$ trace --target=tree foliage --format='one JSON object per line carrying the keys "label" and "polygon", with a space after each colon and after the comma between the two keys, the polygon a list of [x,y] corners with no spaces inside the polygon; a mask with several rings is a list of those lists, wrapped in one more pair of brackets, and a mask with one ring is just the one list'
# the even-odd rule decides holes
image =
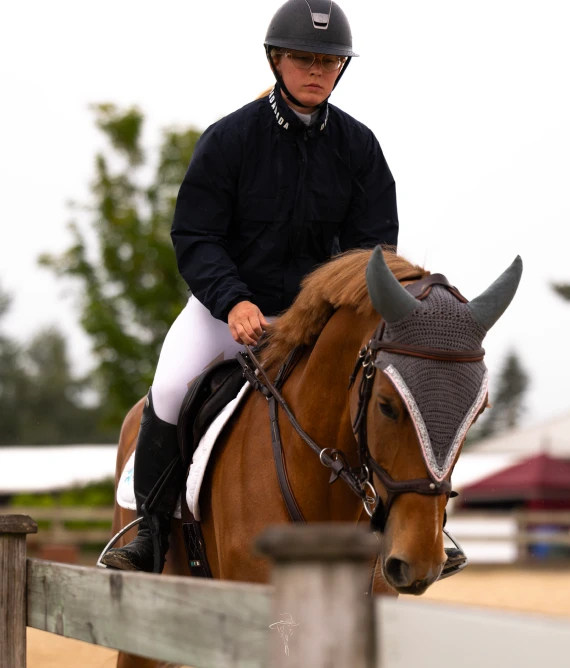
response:
{"label": "tree foliage", "polygon": [[560,296],[565,300],[570,301],[570,284],[552,284],[552,289]]}
{"label": "tree foliage", "polygon": [[503,363],[498,380],[496,392],[490,398],[491,407],[487,409],[470,433],[469,442],[472,443],[518,426],[524,407],[524,400],[529,384],[529,378],[517,354],[511,350],[507,355]]}
{"label": "tree foliage", "polygon": [[[0,404],[2,408],[0,412],[0,443],[13,443],[17,441],[19,435],[20,419],[18,415],[18,398],[22,396],[26,390],[25,374],[21,362],[19,349],[16,343],[3,333],[0,327]],[[0,289],[0,325],[8,312],[11,304],[11,297]]]}
{"label": "tree foliage", "polygon": [[88,380],[74,378],[71,372],[65,339],[58,330],[50,328],[37,332],[30,342],[24,345],[17,343],[1,330],[2,320],[8,311],[10,302],[9,297],[0,290],[0,406],[0,445],[27,445],[112,442],[116,438],[114,433],[99,430],[100,413],[99,409],[84,406],[82,398],[88,386]]}
{"label": "tree foliage", "polygon": [[70,225],[73,243],[62,256],[43,256],[40,261],[62,277],[72,277],[80,283],[81,324],[91,339],[97,365],[95,373],[103,401],[106,424],[119,426],[126,412],[147,391],[152,380],[160,349],[168,329],[184,305],[188,295],[186,287],[178,273],[169,233],[178,191],[200,133],[192,128],[179,130],[169,129],[162,133],[159,151],[153,165],[147,161],[142,146],[143,115],[136,109],[121,110],[110,104],[95,106],[96,123],[108,141],[108,148],[96,156],[94,180],[91,185],[91,199],[80,222],[76,218]]}
{"label": "tree foliage", "polygon": [[91,507],[112,507],[115,502],[115,487],[114,480],[112,479],[87,484],[83,486],[76,486],[59,492],[29,493],[20,493],[11,498],[10,505],[16,507],[53,507],[57,506],[68,507],[84,506]]}

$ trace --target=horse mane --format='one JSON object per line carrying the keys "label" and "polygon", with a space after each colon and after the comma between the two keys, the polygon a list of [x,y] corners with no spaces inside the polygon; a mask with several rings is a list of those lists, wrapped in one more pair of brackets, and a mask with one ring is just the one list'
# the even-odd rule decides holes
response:
{"label": "horse mane", "polygon": [[266,89],[258,95],[256,96],[255,100],[261,99],[268,96],[271,91],[273,90],[274,86],[275,85],[273,85]]}
{"label": "horse mane", "polygon": [[[301,285],[301,290],[290,308],[268,328],[266,341],[260,358],[267,369],[277,362],[283,362],[292,349],[300,345],[313,345],[335,310],[343,306],[355,307],[357,313],[370,317],[376,314],[368,293],[365,272],[373,250],[353,250],[340,255],[317,268],[304,279]],[[414,265],[391,251],[384,250],[384,255],[387,265],[399,281],[411,281],[418,280],[430,273],[418,265]]]}

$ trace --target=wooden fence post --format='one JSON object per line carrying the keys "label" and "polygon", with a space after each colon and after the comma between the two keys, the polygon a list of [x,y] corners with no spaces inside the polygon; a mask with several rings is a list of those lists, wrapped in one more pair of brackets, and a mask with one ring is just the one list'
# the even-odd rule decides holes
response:
{"label": "wooden fence post", "polygon": [[0,515],[0,668],[26,668],[26,534],[37,532],[37,524],[27,515]]}
{"label": "wooden fence post", "polygon": [[270,668],[373,668],[375,661],[373,597],[367,594],[374,558],[379,549],[378,540],[361,526],[338,524],[280,525],[267,529],[256,540],[255,549],[274,560],[272,579],[275,590],[272,609],[270,651]]}

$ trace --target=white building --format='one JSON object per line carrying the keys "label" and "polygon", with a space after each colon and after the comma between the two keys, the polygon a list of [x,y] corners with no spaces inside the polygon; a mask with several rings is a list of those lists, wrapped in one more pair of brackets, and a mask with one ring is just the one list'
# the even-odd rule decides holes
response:
{"label": "white building", "polygon": [[7,496],[23,492],[45,492],[61,490],[75,486],[80,486],[110,478],[114,478],[117,447],[113,445],[71,445],[67,446],[5,447],[0,447],[0,496]]}
{"label": "white building", "polygon": [[[114,477],[117,446],[113,445],[72,445],[68,446],[0,447],[0,495],[7,495],[19,492],[40,492],[63,489]],[[454,488],[458,489],[490,475],[523,459],[542,452],[558,457],[570,460],[570,413],[532,427],[512,430],[473,445],[461,455],[453,475]]]}

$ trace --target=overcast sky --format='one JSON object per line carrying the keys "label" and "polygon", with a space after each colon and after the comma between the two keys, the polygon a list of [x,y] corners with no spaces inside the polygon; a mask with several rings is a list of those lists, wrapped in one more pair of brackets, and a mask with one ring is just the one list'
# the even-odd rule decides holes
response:
{"label": "overcast sky", "polygon": [[[567,0],[480,0],[476,3],[453,0],[343,0],[341,4],[352,24],[355,57],[331,101],[369,126],[377,135],[396,180],[400,218],[400,253],[434,272],[444,273],[470,298],[475,297],[520,253],[526,267],[516,300],[485,341],[492,382],[507,350],[516,348],[533,379],[525,418],[528,424],[570,410],[569,374],[570,306],[551,293],[550,281],[570,281],[570,180],[569,5]],[[268,21],[282,2],[271,0],[184,0],[100,0],[95,3],[59,0],[3,3],[0,12],[0,200],[1,204],[0,285],[15,297],[8,324],[10,332],[24,339],[40,326],[56,323],[70,335],[72,358],[78,371],[89,368],[89,343],[78,326],[70,289],[36,265],[39,252],[58,252],[69,246],[67,200],[86,201],[95,152],[105,145],[95,129],[89,104],[110,101],[124,106],[138,105],[148,118],[144,142],[150,154],[157,147],[160,127],[192,124],[201,129],[248,102],[272,82],[262,45]]]}

